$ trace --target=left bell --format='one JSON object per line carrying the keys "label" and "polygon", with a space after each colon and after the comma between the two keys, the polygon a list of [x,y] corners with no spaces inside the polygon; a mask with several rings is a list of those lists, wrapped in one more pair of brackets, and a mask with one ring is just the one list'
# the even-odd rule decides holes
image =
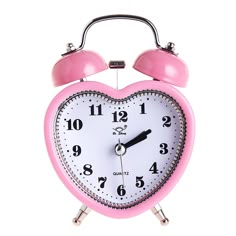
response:
{"label": "left bell", "polygon": [[107,69],[108,67],[107,65],[100,55],[92,51],[85,50],[81,50],[79,51],[75,51],[65,55],[54,65],[52,72],[52,78],[54,86],[60,86],[78,80],[80,80],[86,77],[103,71]]}

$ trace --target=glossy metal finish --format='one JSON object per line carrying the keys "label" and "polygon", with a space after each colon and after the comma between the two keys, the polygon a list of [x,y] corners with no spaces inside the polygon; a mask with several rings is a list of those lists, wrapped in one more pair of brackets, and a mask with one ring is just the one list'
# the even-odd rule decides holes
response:
{"label": "glossy metal finish", "polygon": [[125,61],[121,60],[123,61],[119,60],[113,60],[109,62],[109,68],[112,69],[124,69],[126,64],[125,65]]}
{"label": "glossy metal finish", "polygon": [[91,210],[91,208],[90,210],[87,206],[83,205],[82,205],[78,213],[74,219],[73,217],[73,222],[74,224],[79,226],[87,215],[88,215]]}
{"label": "glossy metal finish", "polygon": [[99,17],[92,20],[85,28],[83,32],[82,37],[81,43],[77,50],[80,50],[84,48],[87,33],[91,26],[95,24],[103,21],[119,19],[132,20],[141,22],[147,24],[151,29],[153,33],[155,41],[156,47],[160,48],[161,47],[160,45],[159,38],[155,25],[149,20],[143,17],[138,16],[134,15],[120,14],[116,14],[114,15],[108,15]]}
{"label": "glossy metal finish", "polygon": [[155,207],[151,208],[152,213],[157,217],[161,224],[161,225],[165,226],[168,225],[169,221],[169,220],[165,215],[160,205],[158,203],[157,207]]}

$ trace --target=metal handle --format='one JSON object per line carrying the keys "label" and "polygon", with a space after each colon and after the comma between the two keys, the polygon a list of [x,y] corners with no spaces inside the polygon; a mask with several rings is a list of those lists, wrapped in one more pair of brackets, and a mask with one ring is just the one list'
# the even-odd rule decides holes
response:
{"label": "metal handle", "polygon": [[156,47],[162,47],[160,46],[159,37],[157,31],[153,23],[147,19],[139,16],[122,14],[117,14],[113,15],[108,15],[99,17],[94,19],[88,24],[87,25],[84,30],[82,36],[81,44],[80,45],[77,49],[78,50],[80,50],[84,48],[87,33],[91,26],[95,24],[103,21],[119,19],[132,20],[138,21],[146,24],[150,27],[153,33],[155,41]]}

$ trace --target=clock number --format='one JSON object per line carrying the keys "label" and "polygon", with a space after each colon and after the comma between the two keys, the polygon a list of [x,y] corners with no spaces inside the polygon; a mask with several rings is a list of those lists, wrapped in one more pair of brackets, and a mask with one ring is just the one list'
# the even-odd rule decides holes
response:
{"label": "clock number", "polygon": [[138,188],[142,188],[144,185],[145,184],[143,180],[143,176],[138,177],[137,175],[136,180],[136,187]]}
{"label": "clock number", "polygon": [[94,116],[98,115],[99,116],[103,115],[102,112],[102,105],[101,104],[97,106],[96,105],[97,110],[96,108],[96,114],[95,112],[95,106],[93,105],[89,106],[90,110],[90,116]]}
{"label": "clock number", "polygon": [[113,114],[113,122],[127,122],[128,118],[128,113],[126,111],[122,111],[118,112],[117,111],[111,114]]}
{"label": "clock number", "polygon": [[76,157],[80,155],[81,153],[81,147],[79,145],[75,145],[73,147],[72,146],[73,156],[77,156]]}
{"label": "clock number", "polygon": [[161,143],[160,146],[161,149],[160,152],[163,156],[164,155],[168,153],[168,144],[164,143]]}
{"label": "clock number", "polygon": [[145,109],[145,103],[141,103],[143,104],[139,105],[141,108],[141,113],[139,114],[146,114]]}
{"label": "clock number", "polygon": [[75,119],[73,122],[70,118],[67,122],[66,118],[65,120],[67,123],[67,130],[74,130],[72,129],[76,130],[80,130],[83,126],[83,124],[81,120],[79,119]]}
{"label": "clock number", "polygon": [[98,177],[98,181],[100,185],[100,188],[104,188],[105,186],[105,182],[107,181],[107,177]]}
{"label": "clock number", "polygon": [[117,189],[117,192],[119,196],[124,196],[126,193],[126,189],[125,191],[124,185],[119,185]]}
{"label": "clock number", "polygon": [[164,121],[163,126],[164,127],[170,127],[171,125],[171,117],[169,116],[166,116],[162,117],[162,119],[163,123]]}
{"label": "clock number", "polygon": [[92,175],[93,171],[92,169],[92,165],[88,164],[85,164],[83,167],[84,172],[82,173],[87,176],[88,176]]}
{"label": "clock number", "polygon": [[159,174],[159,170],[157,168],[157,164],[155,161],[151,167],[150,167],[149,171],[153,173],[151,174]]}

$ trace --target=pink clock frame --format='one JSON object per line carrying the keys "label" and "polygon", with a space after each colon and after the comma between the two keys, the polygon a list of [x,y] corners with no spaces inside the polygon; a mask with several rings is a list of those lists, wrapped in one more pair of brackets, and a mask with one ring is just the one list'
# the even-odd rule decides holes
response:
{"label": "pink clock frame", "polygon": [[[135,216],[151,208],[162,200],[174,187],[180,179],[186,168],[190,158],[193,146],[195,133],[195,122],[193,113],[191,107],[185,97],[176,89],[171,85],[161,81],[153,81],[142,81],[129,85],[121,90],[117,90],[104,84],[97,82],[78,82],[67,87],[57,94],[48,107],[45,118],[44,128],[46,144],[50,159],[55,170],[61,180],[64,184],[75,197],[88,207],[103,215],[115,218],[127,218]],[[123,210],[110,208],[99,203],[94,200],[81,191],[70,179],[62,165],[59,159],[55,146],[53,134],[53,126],[56,113],[60,104],[68,97],[75,93],[89,90],[94,90],[105,94],[116,99],[124,98],[140,90],[157,90],[168,94],[174,98],[179,104],[183,110],[184,114],[185,114],[187,126],[185,146],[179,163],[171,176],[164,186],[155,194],[143,202],[133,207]]]}

